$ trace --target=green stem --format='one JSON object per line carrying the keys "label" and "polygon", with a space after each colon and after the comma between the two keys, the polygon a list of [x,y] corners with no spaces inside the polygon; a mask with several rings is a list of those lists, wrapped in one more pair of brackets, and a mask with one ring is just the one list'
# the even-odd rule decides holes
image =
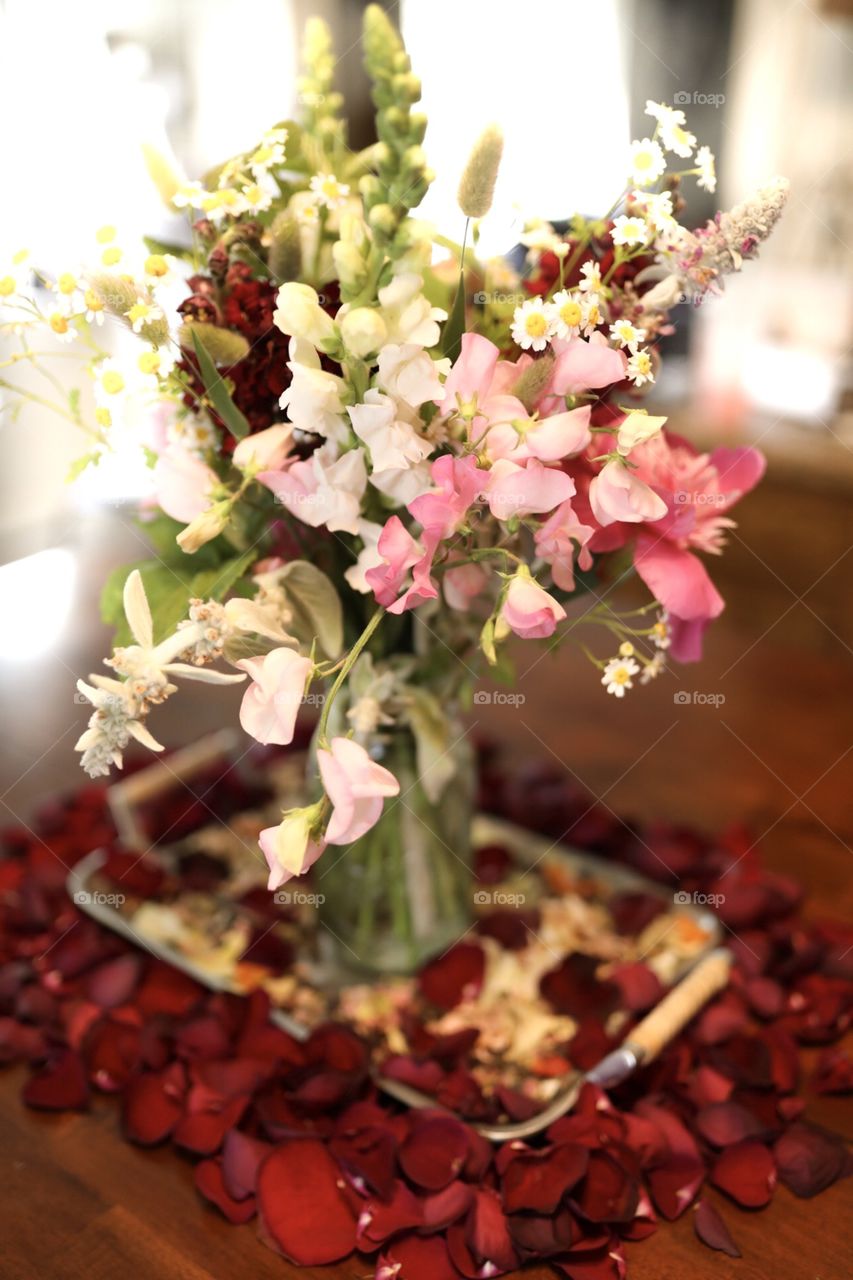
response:
{"label": "green stem", "polygon": [[355,662],[375,631],[385,614],[385,610],[380,606],[371,617],[362,633],[354,643],[341,668],[329,693],[326,698],[318,727],[317,736],[318,745],[322,748],[328,749],[326,734],[328,720],[332,705]]}

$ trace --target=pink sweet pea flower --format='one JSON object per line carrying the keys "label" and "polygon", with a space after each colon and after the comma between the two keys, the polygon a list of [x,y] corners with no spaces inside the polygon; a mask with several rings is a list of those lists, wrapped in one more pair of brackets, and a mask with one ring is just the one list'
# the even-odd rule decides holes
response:
{"label": "pink sweet pea flower", "polygon": [[267,888],[273,891],[295,876],[301,876],[316,862],[326,847],[325,840],[313,840],[311,832],[311,826],[316,806],[292,811],[284,815],[281,825],[262,830],[259,835],[259,843],[267,862],[270,872]]}
{"label": "pink sweet pea flower", "polygon": [[486,496],[492,516],[504,522],[512,517],[548,512],[575,493],[574,480],[563,471],[545,466],[537,459],[532,459],[523,466],[504,459],[495,463],[489,472]]}
{"label": "pink sweet pea flower", "polygon": [[445,569],[442,584],[445,598],[449,607],[465,613],[470,607],[471,603],[485,588],[489,576],[486,570],[480,564],[462,564]]}
{"label": "pink sweet pea flower", "polygon": [[382,812],[384,798],[399,794],[400,784],[390,771],[372,760],[364,748],[350,739],[338,737],[332,739],[329,749],[318,749],[317,758],[324,788],[333,806],[325,835],[328,844],[348,845],[361,837],[377,822]]}
{"label": "pink sweet pea flower", "polygon": [[178,445],[172,443],[161,453],[154,467],[154,481],[157,502],[166,514],[183,523],[189,523],[212,506],[211,489],[220,482],[215,473],[195,455]]}
{"label": "pink sweet pea flower", "polygon": [[574,590],[574,566],[576,553],[579,568],[585,571],[593,567],[593,557],[586,545],[595,533],[594,526],[582,524],[573,509],[571,501],[567,500],[559,506],[535,534],[535,543],[537,554],[550,564],[554,582],[558,587],[569,592]]}
{"label": "pink sweet pea flower", "polygon": [[470,423],[469,433],[471,442],[482,443],[484,435],[491,426],[528,417],[523,403],[510,392],[523,371],[531,362],[530,356],[523,356],[515,363],[500,360],[498,347],[480,334],[467,333],[462,336],[460,354],[444,385],[440,409],[442,416],[458,412],[461,407],[476,406],[476,411]]}
{"label": "pink sweet pea flower", "polygon": [[426,533],[434,535],[440,540],[447,538],[461,527],[472,504],[482,491],[488,477],[487,473],[479,470],[475,459],[469,456],[462,459],[446,453],[431,464],[431,475],[435,489],[416,498],[408,506],[409,512],[421,525]]}
{"label": "pink sweet pea flower", "polygon": [[292,450],[293,425],[289,423],[275,425],[244,437],[235,447],[232,457],[235,466],[243,470],[251,464],[257,470],[280,470]]}
{"label": "pink sweet pea flower", "polygon": [[[438,595],[438,590],[430,575],[434,555],[440,539],[436,533],[426,533],[422,544],[412,537],[397,515],[389,517],[377,541],[376,549],[384,562],[364,572],[365,581],[374,592],[376,600],[390,612],[398,614]],[[403,594],[399,595],[410,569],[412,573],[412,583]]]}
{"label": "pink sweet pea flower", "polygon": [[567,617],[564,608],[529,576],[529,572],[521,572],[511,581],[499,616],[514,633],[523,638],[546,638],[553,635],[557,622]]}
{"label": "pink sweet pea flower", "polygon": [[617,522],[628,523],[639,523],[658,520],[667,514],[667,505],[650,486],[640,479],[629,467],[615,460],[605,464],[599,474],[593,478],[589,490],[589,501],[596,520],[603,527]]}
{"label": "pink sweet pea flower", "polygon": [[243,696],[240,712],[240,722],[246,732],[263,744],[287,745],[292,741],[297,717],[301,705],[306,683],[313,665],[311,659],[300,655],[293,649],[282,647],[273,650],[266,655],[240,660],[234,664],[248,673],[253,681]]}

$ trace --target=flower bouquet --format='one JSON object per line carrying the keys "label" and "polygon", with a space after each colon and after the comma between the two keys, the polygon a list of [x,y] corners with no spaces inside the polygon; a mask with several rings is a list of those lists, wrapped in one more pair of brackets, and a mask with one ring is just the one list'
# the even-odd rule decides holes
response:
{"label": "flower bouquet", "polygon": [[[110,577],[102,609],[117,630],[110,670],[78,685],[95,710],[77,746],[88,774],[105,775],[132,739],[158,752],[147,717],[185,679],[245,683],[240,723],[261,744],[290,744],[305,704],[320,709],[312,742],[308,800],[259,837],[273,890],[324,857],[322,922],[363,965],[408,968],[467,927],[472,897],[467,859],[473,770],[461,716],[483,671],[511,679],[510,636],[549,643],[579,599],[571,627],[596,627],[606,643],[585,649],[607,694],[618,697],[659,675],[667,659],[696,660],[704,628],[724,607],[698,553],[720,554],[734,503],[760,479],[764,460],[752,447],[698,453],[641,404],[658,368],[657,346],[676,303],[701,300],[755,253],[782,211],[788,187],[780,179],[694,232],[678,223],[683,179],[714,191],[714,160],[676,108],[649,102],[649,135],[631,144],[624,187],[604,218],[573,217],[562,231],[540,220],[526,224],[522,267],[478,259],[478,225],[489,212],[503,146],[495,126],[476,141],[458,186],[458,243],[412,215],[433,178],[422,146],[427,122],[415,109],[421,89],[397,31],[378,5],[365,13],[364,47],[379,141],[356,154],[347,145],[328,30],[317,20],[307,28],[301,122],[284,121],[201,181],[187,182],[159,154],[148,153],[149,168],[170,208],[187,212],[187,235],[179,245],[152,242],[134,253],[109,226],[97,232],[96,263],[49,279],[17,257],[0,281],[6,324],[20,346],[5,363],[44,362],[29,341],[39,325],[78,348],[95,387],[91,415],[77,389],[58,408],[89,433],[91,444],[75,471],[96,463],[129,426],[134,402],[156,406],[145,446],[156,500],[141,512],[153,556]],[[612,590],[633,571],[649,591],[648,603],[619,613]],[[107,318],[123,344],[117,356],[101,345]]]}

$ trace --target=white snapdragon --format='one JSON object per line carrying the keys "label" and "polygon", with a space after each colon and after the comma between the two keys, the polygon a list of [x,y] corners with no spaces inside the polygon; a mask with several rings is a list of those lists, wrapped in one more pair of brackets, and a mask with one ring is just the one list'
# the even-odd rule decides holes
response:
{"label": "white snapdragon", "polygon": [[317,293],[311,286],[291,280],[281,286],[277,295],[277,306],[273,316],[273,322],[282,332],[292,337],[306,340],[324,352],[331,352],[339,346],[339,334],[334,320],[323,310]]}
{"label": "white snapdragon", "polygon": [[440,337],[439,321],[447,319],[447,313],[443,310],[432,306],[422,291],[423,281],[420,275],[406,272],[398,275],[387,285],[379,290],[378,296],[387,328],[388,341],[392,343],[413,343],[429,348],[437,345]]}
{"label": "white snapdragon", "polygon": [[440,375],[449,373],[450,361],[446,359],[436,361],[416,343],[400,344],[386,344],[379,353],[377,381],[379,388],[399,401],[416,408],[429,401],[439,400],[444,395]]}
{"label": "white snapdragon", "polygon": [[308,342],[292,339],[290,346],[290,359],[288,366],[292,375],[291,385],[280,396],[280,407],[287,409],[292,424],[299,429],[321,435],[342,444],[349,438],[342,399],[346,389],[345,380],[322,369],[316,352]]}
{"label": "white snapdragon", "polygon": [[347,350],[353,355],[362,360],[375,355],[387,340],[387,327],[380,311],[370,307],[358,307],[352,310],[346,310],[343,315],[339,315],[341,336]]}
{"label": "white snapdragon", "polygon": [[376,472],[407,469],[423,461],[432,451],[433,446],[408,423],[400,418],[395,400],[375,389],[366,391],[363,403],[349,407],[348,412],[354,431],[370,451],[372,469]]}

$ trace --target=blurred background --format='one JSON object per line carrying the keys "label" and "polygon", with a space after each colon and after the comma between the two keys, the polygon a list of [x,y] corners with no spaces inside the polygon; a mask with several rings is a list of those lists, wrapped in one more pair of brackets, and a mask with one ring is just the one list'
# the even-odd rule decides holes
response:
{"label": "blurred background", "polygon": [[[778,172],[791,178],[792,196],[785,217],[758,261],[701,308],[680,307],[655,398],[678,430],[702,446],[750,440],[768,453],[768,477],[737,512],[739,525],[714,576],[729,604],[700,667],[683,669],[621,703],[605,696],[588,664],[575,651],[522,658],[522,709],[495,701],[475,708],[482,728],[502,734],[523,756],[542,754],[620,811],[713,821],[746,819],[761,831],[782,824],[796,836],[785,859],[796,866],[811,839],[850,853],[845,781],[850,762],[851,538],[853,523],[853,0],[539,0],[528,8],[506,0],[408,0],[386,6],[403,28],[430,120],[425,146],[439,177],[422,211],[453,236],[462,229],[453,193],[470,144],[484,122],[499,120],[507,137],[496,207],[482,228],[485,252],[502,253],[515,245],[525,216],[602,212],[621,186],[623,148],[648,132],[647,97],[684,107],[690,129],[718,155],[719,188],[714,197],[690,187],[687,219],[697,225]],[[295,80],[301,25],[314,12],[334,28],[353,146],[371,141],[371,109],[361,63],[360,0],[134,0],[0,0],[0,102],[4,121],[0,151],[8,192],[0,208],[0,253],[37,245],[45,270],[75,269],[79,248],[103,222],[167,238],[176,230],[147,179],[139,152],[144,140],[170,151],[193,178],[297,109]],[[85,722],[85,707],[75,704],[74,680],[100,663],[109,637],[97,618],[98,588],[109,568],[143,554],[129,505],[145,478],[130,452],[68,487],[64,477],[83,446],[69,425],[30,406],[16,416],[6,404],[0,417],[0,686],[5,704],[0,820],[22,820],[45,791],[77,781],[73,744]],[[161,739],[174,746],[233,713],[225,695],[196,685],[165,707],[156,727]]]}

